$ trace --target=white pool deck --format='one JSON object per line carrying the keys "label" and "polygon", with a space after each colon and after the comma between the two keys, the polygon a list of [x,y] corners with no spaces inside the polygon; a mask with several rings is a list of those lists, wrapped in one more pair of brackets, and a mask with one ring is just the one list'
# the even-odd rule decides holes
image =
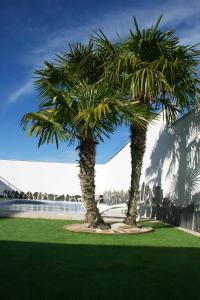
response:
{"label": "white pool deck", "polygon": [[176,227],[177,229],[183,231],[183,232],[191,234],[197,237],[200,237],[200,232],[192,231],[192,230],[181,227]]}

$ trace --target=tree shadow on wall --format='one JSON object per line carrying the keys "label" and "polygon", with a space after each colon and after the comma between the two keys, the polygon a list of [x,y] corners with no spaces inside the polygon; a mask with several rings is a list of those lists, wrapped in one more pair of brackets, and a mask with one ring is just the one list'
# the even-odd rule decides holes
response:
{"label": "tree shadow on wall", "polygon": [[158,140],[151,154],[151,164],[146,171],[146,175],[152,177],[151,181],[155,186],[159,186],[164,189],[161,185],[161,180],[163,172],[163,164],[168,160],[168,170],[166,174],[166,178],[170,178],[170,197],[177,206],[188,206],[194,201],[200,204],[200,197],[199,193],[200,189],[200,141],[199,137],[200,129],[200,112],[192,111],[178,121],[172,126],[164,129],[160,135]]}

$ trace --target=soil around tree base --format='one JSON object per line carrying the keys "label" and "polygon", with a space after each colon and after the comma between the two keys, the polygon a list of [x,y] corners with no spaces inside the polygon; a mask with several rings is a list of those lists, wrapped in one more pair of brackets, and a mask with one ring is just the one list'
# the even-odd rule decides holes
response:
{"label": "soil around tree base", "polygon": [[97,228],[91,228],[87,227],[90,225],[87,223],[83,223],[79,224],[69,224],[64,226],[64,229],[69,231],[76,232],[90,233],[101,234],[139,234],[151,232],[153,231],[153,228],[151,227],[135,227],[121,223],[115,223],[111,224],[111,229],[104,230]]}

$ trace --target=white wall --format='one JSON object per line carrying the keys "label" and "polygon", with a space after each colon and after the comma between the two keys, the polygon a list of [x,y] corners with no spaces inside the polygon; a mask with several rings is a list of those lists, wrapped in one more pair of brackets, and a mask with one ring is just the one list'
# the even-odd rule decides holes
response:
{"label": "white wall", "polygon": [[[81,193],[78,174],[79,174],[79,169],[78,164],[68,163],[35,162],[27,161],[0,160],[0,176],[7,180],[7,181],[15,186],[19,189],[25,192],[34,192],[51,193],[60,195],[65,194],[75,195],[75,194],[79,195]],[[101,180],[102,176],[101,174],[104,167],[103,165],[96,165],[96,181],[100,183],[97,184],[96,191],[97,194],[101,194],[103,189],[103,181]]]}
{"label": "white wall", "polygon": [[[151,201],[155,196],[155,187],[160,187],[160,196],[171,200],[178,205],[186,206],[195,201],[200,204],[200,111],[193,111],[179,119],[174,125],[169,127],[161,115],[158,120],[149,125],[147,134],[146,149],[144,156],[140,183],[141,191],[141,201]],[[105,165],[104,172],[104,191],[128,190],[130,185],[131,164],[130,149],[130,144],[128,144],[115,156]]]}
{"label": "white wall", "polygon": [[148,197],[153,197],[153,187],[159,186],[164,197],[169,199],[178,205],[186,206],[195,200],[200,203],[200,133],[200,114],[197,110],[196,112],[191,112],[184,116],[175,123],[174,126],[168,127],[161,117],[156,124],[149,126],[147,137],[146,151],[144,156],[141,180],[141,187],[143,187],[144,193],[144,199]]}
{"label": "white wall", "polygon": [[104,165],[104,169],[102,175],[102,176],[104,180],[104,186],[102,187],[103,191],[118,191],[122,190],[126,191],[128,190],[130,185],[131,165],[130,147],[130,143],[129,143],[120,151],[108,162]]}
{"label": "white wall", "polygon": [[27,192],[29,191],[34,192],[43,192],[59,194],[79,194],[80,192],[78,176],[78,167],[74,164],[52,163],[40,162],[18,161],[0,160],[0,175],[21,190]]}
{"label": "white wall", "polygon": [[[143,200],[151,196],[152,198],[153,189],[156,185],[161,188],[164,197],[173,198],[174,201],[186,205],[195,199],[199,200],[200,182],[200,112],[192,112],[181,118],[173,127],[168,128],[162,118],[149,126],[147,136],[146,151],[144,157],[140,184],[143,191]],[[0,160],[0,175],[20,189],[24,191],[53,193],[58,195],[65,194],[80,194],[80,188],[78,175],[79,170],[76,164],[36,162],[18,161]],[[130,184],[131,165],[130,150],[130,145],[128,144],[106,164],[96,166],[96,194],[101,194],[105,191],[128,191]]]}

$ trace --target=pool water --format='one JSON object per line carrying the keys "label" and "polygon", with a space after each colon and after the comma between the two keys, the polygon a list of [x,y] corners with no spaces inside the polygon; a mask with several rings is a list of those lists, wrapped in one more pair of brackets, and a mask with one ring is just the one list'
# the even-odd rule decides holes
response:
{"label": "pool water", "polygon": [[47,212],[71,214],[83,214],[85,211],[83,204],[83,203],[79,202],[51,201],[41,200],[43,201],[37,200],[21,200],[15,199],[17,200],[1,200],[0,203],[0,210],[7,210],[21,212]]}

